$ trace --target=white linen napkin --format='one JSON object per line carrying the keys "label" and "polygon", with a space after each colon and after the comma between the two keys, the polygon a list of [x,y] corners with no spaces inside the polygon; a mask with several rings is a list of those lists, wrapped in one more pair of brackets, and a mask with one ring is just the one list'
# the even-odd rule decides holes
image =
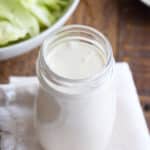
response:
{"label": "white linen napkin", "polygon": [[[38,90],[38,82],[36,77],[11,77],[9,85],[0,85],[0,129],[1,143],[0,141],[1,150],[43,150],[38,143],[35,131],[33,125],[33,106],[34,100]],[[141,107],[139,101],[134,83],[132,77],[131,71],[126,63],[117,63],[115,67],[116,71],[116,75],[115,77],[117,89],[117,113],[111,139],[108,146],[106,150],[150,150],[150,138],[146,124]]]}

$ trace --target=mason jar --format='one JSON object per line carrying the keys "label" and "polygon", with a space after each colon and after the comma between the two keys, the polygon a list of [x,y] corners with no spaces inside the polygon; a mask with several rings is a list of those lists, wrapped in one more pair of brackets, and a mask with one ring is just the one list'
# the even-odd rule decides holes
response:
{"label": "mason jar", "polygon": [[[115,118],[116,102],[114,80],[114,59],[110,43],[104,35],[91,27],[80,25],[70,25],[60,29],[46,40],[41,47],[37,61],[37,74],[40,85],[36,105],[36,128],[39,141],[42,147],[46,150],[104,150],[108,144],[112,131],[113,123]],[[98,68],[99,63],[95,63],[97,58],[104,62],[101,65],[101,69]],[[84,63],[84,65],[79,63],[81,55],[84,55],[81,59]],[[78,69],[82,66],[83,65],[82,69]],[[71,46],[69,48],[65,45]],[[49,54],[51,57],[48,59]]]}

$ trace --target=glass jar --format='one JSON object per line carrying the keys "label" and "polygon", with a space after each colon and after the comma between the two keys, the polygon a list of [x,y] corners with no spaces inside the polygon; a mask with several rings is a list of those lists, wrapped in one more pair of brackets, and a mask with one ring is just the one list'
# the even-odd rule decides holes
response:
{"label": "glass jar", "polygon": [[[42,146],[46,150],[104,150],[108,143],[111,135],[114,120],[115,116],[116,105],[115,88],[113,83],[114,67],[114,58],[112,53],[112,49],[110,44],[106,37],[94,29],[90,27],[79,25],[70,25],[62,28],[55,33],[50,38],[46,40],[41,48],[37,62],[37,75],[40,83],[39,94],[37,98],[36,107],[36,127],[38,135],[39,140]],[[48,54],[52,52],[54,47],[58,45],[63,41],[78,41],[90,44],[98,48],[105,58],[106,62],[102,70],[95,74],[91,76],[85,78],[79,79],[72,79],[61,76],[56,73],[47,65],[46,58]]]}

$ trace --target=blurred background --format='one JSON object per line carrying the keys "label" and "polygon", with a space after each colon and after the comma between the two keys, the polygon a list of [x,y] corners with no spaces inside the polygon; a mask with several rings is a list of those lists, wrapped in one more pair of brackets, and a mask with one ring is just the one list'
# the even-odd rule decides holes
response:
{"label": "blurred background", "polygon": [[[131,68],[137,88],[139,94],[141,105],[142,105],[149,128],[150,130],[150,8],[139,0],[81,0],[81,1],[76,11],[67,23],[68,24],[80,24],[89,25],[96,28],[103,33],[108,37],[112,44],[115,57],[117,61],[124,61],[128,62]],[[0,61],[0,83],[4,83],[8,82],[8,78],[10,75],[25,76],[35,75],[35,61],[37,57],[39,48],[18,57],[4,61]]]}

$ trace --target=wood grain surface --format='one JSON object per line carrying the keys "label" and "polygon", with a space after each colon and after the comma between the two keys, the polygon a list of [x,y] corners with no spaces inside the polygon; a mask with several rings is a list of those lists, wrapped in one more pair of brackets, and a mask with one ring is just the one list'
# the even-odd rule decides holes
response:
{"label": "wood grain surface", "polygon": [[120,5],[119,30],[118,44],[119,52],[118,50],[117,60],[123,61],[127,61],[129,64],[133,73],[133,75],[137,88],[140,97],[141,103],[145,112],[145,116],[150,130],[150,8],[147,7],[139,1],[135,0],[131,0],[129,1],[125,0],[123,1],[124,0],[120,1]]}
{"label": "wood grain surface", "polygon": [[[121,61],[127,61],[131,67],[140,98],[141,102],[149,128],[150,128],[150,40],[150,8],[149,8],[143,4],[138,0],[81,0],[80,4],[78,8],[74,14],[66,24],[80,24],[89,25],[97,29],[103,33],[108,37],[112,44],[114,53],[116,60]],[[38,53],[39,48],[38,48],[30,52],[21,56],[5,61],[0,62],[0,83],[4,83],[8,82],[8,78],[10,75],[25,76],[35,75],[35,63]]]}

